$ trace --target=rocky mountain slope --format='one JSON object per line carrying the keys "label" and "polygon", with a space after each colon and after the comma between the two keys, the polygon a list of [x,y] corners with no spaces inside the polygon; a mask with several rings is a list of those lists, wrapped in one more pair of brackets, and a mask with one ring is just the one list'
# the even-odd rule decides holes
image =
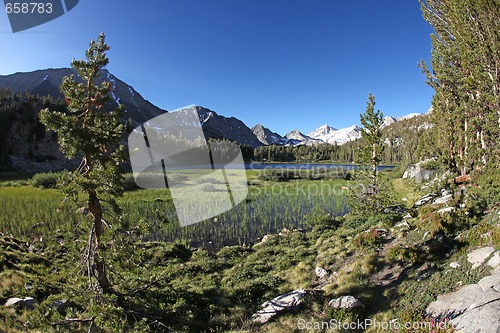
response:
{"label": "rocky mountain slope", "polygon": [[283,137],[280,135],[259,124],[257,124],[251,129],[253,133],[257,138],[263,145],[285,145],[289,143],[289,140],[285,137]]}
{"label": "rocky mountain slope", "polygon": [[252,147],[257,147],[262,145],[250,128],[249,128],[240,120],[234,117],[227,117],[217,114],[216,112],[201,106],[189,106],[189,107],[178,109],[173,112],[186,112],[193,111],[197,112],[206,138],[225,139],[232,140],[244,145],[248,145]]}
{"label": "rocky mountain slope", "polygon": [[[9,75],[0,76],[0,88],[10,88],[13,94],[27,91],[35,95],[46,96],[50,95],[55,98],[63,97],[59,87],[60,87],[63,77],[73,75],[78,79],[75,71],[69,68],[60,68],[56,69],[47,69],[30,72],[21,72]],[[125,119],[131,118],[135,123],[140,123],[164,113],[164,110],[154,105],[145,99],[131,86],[116,77],[107,70],[103,70],[100,75],[97,83],[107,80],[111,82],[113,87],[111,95],[112,98],[108,107],[113,109],[120,103],[126,106]]]}

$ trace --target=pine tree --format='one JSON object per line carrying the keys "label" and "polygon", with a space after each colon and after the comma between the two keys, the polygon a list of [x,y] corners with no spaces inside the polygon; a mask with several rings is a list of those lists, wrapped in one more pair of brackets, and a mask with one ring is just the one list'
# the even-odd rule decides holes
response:
{"label": "pine tree", "polygon": [[500,2],[493,0],[451,0],[447,1],[429,0],[420,0],[424,18],[433,26],[431,70],[422,61],[422,66],[428,82],[435,91],[433,102],[433,119],[438,128],[439,142],[445,143],[440,149],[452,168],[458,170],[463,174],[489,166],[498,167],[500,160],[499,148],[497,143],[500,137],[500,31],[497,26],[500,21]]}
{"label": "pine tree", "polygon": [[[91,285],[94,277],[103,293],[115,292],[107,276],[105,262],[101,252],[104,248],[103,240],[104,228],[108,224],[105,220],[105,214],[116,217],[120,210],[114,198],[121,195],[123,182],[120,165],[123,160],[124,147],[118,144],[123,132],[123,125],[121,119],[123,112],[123,105],[112,111],[106,111],[105,107],[110,98],[112,85],[106,81],[97,86],[96,82],[100,72],[108,63],[106,52],[109,48],[105,41],[105,37],[102,33],[96,41],[92,40],[86,54],[86,60],[72,60],[71,67],[76,70],[82,82],[76,80],[73,75],[64,78],[61,86],[61,90],[68,104],[68,113],[45,110],[40,111],[40,120],[48,129],[57,133],[60,148],[70,159],[79,156],[83,156],[80,166],[68,176],[64,189],[65,195],[77,200],[80,192],[86,193],[86,204],[92,220],[90,228],[88,246],[86,253],[87,268]],[[104,205],[110,205],[112,211],[108,210]]]}
{"label": "pine tree", "polygon": [[375,193],[376,192],[377,182],[377,168],[380,162],[380,157],[383,147],[381,127],[383,123],[383,113],[379,110],[375,111],[374,107],[375,105],[375,98],[370,92],[368,99],[366,110],[364,114],[360,114],[360,121],[363,126],[361,130],[362,136],[367,141],[367,146],[363,150],[362,157],[364,162],[371,165],[372,186]]}

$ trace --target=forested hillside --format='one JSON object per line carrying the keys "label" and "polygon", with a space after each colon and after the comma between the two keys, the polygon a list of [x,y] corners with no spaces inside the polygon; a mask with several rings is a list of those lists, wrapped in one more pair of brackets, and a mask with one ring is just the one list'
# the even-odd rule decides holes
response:
{"label": "forested hillside", "polygon": [[[382,133],[384,141],[383,149],[380,156],[382,164],[393,165],[399,164],[406,165],[413,164],[423,159],[436,156],[436,152],[433,148],[435,143],[438,139],[433,125],[430,121],[431,114],[423,115],[401,120],[383,128]],[[366,144],[364,139],[361,138],[356,140],[348,142],[342,145],[332,144],[322,144],[294,146],[288,146],[274,145],[259,147],[254,150],[254,159],[258,161],[285,162],[307,162],[328,161],[340,163],[361,163],[361,158],[360,149]]]}

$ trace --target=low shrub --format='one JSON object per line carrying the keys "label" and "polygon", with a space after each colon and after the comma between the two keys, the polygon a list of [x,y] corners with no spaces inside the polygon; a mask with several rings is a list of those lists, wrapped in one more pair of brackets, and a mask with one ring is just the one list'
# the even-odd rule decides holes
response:
{"label": "low shrub", "polygon": [[358,247],[373,247],[378,245],[381,241],[382,231],[379,231],[381,230],[374,228],[372,228],[368,230],[357,235],[354,239],[354,245]]}
{"label": "low shrub", "polygon": [[33,176],[31,180],[31,184],[33,187],[44,188],[46,189],[51,188],[57,188],[57,184],[63,174],[62,172],[56,172],[58,173],[51,172],[47,172],[49,173],[39,173]]}

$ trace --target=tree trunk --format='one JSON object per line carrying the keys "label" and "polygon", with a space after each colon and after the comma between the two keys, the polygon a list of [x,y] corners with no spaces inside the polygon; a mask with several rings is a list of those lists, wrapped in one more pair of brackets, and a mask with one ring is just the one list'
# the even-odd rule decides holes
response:
{"label": "tree trunk", "polygon": [[[114,291],[107,277],[104,259],[100,257],[99,253],[102,248],[101,243],[103,232],[103,213],[100,201],[95,190],[91,189],[88,192],[88,209],[93,218],[93,222],[91,234],[92,243],[90,250],[91,263],[92,274],[96,279],[100,287],[104,293],[113,293]],[[91,172],[93,168],[92,159],[90,154],[85,154],[85,163],[87,166],[87,172]]]}
{"label": "tree trunk", "polygon": [[92,266],[92,273],[98,282],[104,293],[110,293],[114,291],[107,277],[105,263],[103,259],[99,255],[100,250],[102,249],[101,240],[103,233],[102,208],[96,193],[93,189],[88,192],[89,197],[88,208],[93,217],[92,238],[93,242],[92,247],[94,252],[92,255],[93,259]]}
{"label": "tree trunk", "polygon": [[372,159],[373,163],[372,167],[373,183],[374,191],[376,190],[377,182],[377,144],[375,143],[373,144]]}

